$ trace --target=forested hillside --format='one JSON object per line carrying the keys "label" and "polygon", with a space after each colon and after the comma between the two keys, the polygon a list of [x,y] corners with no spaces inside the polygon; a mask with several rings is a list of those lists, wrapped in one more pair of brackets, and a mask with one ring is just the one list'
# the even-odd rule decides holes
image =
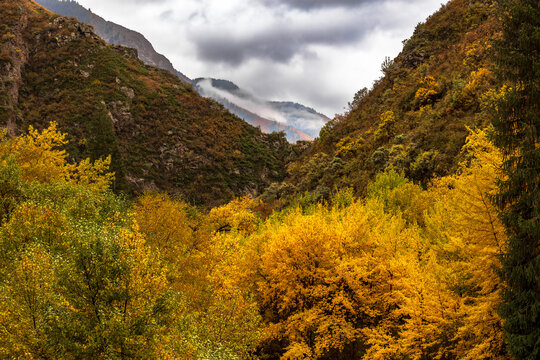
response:
{"label": "forested hillside", "polygon": [[281,134],[266,135],[228,112],[222,106],[211,100],[202,98],[188,85],[169,72],[144,65],[133,49],[108,45],[93,32],[92,28],[75,20],[54,15],[30,0],[1,1],[0,101],[3,107],[0,121],[12,134],[24,132],[30,125],[43,129],[52,121],[58,122],[60,128],[68,134],[70,141],[67,150],[73,160],[89,157],[93,160],[112,155],[111,169],[115,172],[114,189],[128,191],[165,190],[183,197],[186,201],[207,205],[218,204],[242,194],[257,195],[269,182],[283,179],[285,162],[291,153],[290,147]]}
{"label": "forested hillside", "polygon": [[460,161],[460,149],[464,145],[468,127],[475,128],[484,128],[491,122],[488,108],[494,92],[502,85],[495,75],[490,55],[493,40],[500,35],[500,26],[494,0],[454,0],[443,6],[424,23],[418,25],[411,37],[404,41],[403,51],[394,59],[387,59],[382,65],[384,76],[375,82],[371,90],[363,89],[358,91],[350,105],[350,110],[327,124],[322,130],[313,147],[289,169],[289,180],[279,187],[274,186],[267,198],[290,198],[291,194],[308,191],[317,199],[327,196],[333,187],[352,186],[358,195],[365,194],[367,185],[377,172],[392,169],[418,183],[426,185],[432,178],[455,172]]}

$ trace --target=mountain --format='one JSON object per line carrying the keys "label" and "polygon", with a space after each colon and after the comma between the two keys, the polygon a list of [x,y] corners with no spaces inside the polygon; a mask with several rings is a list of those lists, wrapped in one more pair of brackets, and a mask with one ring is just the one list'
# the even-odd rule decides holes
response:
{"label": "mountain", "polygon": [[359,196],[365,193],[367,184],[373,179],[376,173],[392,169],[423,185],[428,184],[432,178],[455,172],[459,163],[468,160],[460,151],[469,132],[468,128],[484,128],[490,125],[490,107],[503,84],[497,79],[495,67],[490,60],[493,39],[497,38],[500,28],[494,0],[452,0],[416,28],[412,37],[404,42],[403,51],[394,59],[385,61],[382,66],[384,75],[371,88],[358,91],[348,112],[327,123],[322,129],[319,137],[307,151],[291,166],[287,182],[281,186],[285,191],[274,188],[268,197],[292,197],[296,193],[311,192],[317,198],[326,197],[334,187],[352,187]]}
{"label": "mountain", "polygon": [[[330,119],[302,105],[288,102],[284,103],[276,102],[263,105],[275,109],[276,113],[281,113],[287,121],[287,123],[266,117],[254,110],[252,106],[245,108],[233,101],[227,100],[230,95],[224,96],[217,95],[214,91],[203,91],[201,87],[196,85],[204,78],[193,80],[197,90],[204,96],[210,97],[219,102],[232,112],[254,126],[260,127],[263,132],[268,133],[276,131],[284,131],[288,140],[293,143],[297,141],[310,141],[317,137],[320,129]],[[138,56],[145,64],[155,66],[175,74],[182,80],[188,83],[193,82],[186,75],[175,69],[169,60],[163,55],[156,52],[150,42],[141,34],[104,19],[72,0],[35,0],[40,4],[52,12],[69,17],[75,17],[81,22],[91,25],[99,36],[109,43],[137,49]],[[235,84],[226,80],[211,79],[214,86],[218,89],[233,93],[241,90]],[[243,92],[245,99],[250,98],[254,101],[261,103],[254,96]],[[256,107],[260,108],[262,103]]]}
{"label": "mountain", "polygon": [[193,80],[196,89],[201,95],[212,98],[226,107],[232,112],[254,126],[260,126],[266,133],[267,129],[275,129],[278,131],[285,131],[289,141],[294,142],[301,140],[312,140],[317,137],[320,129],[330,119],[312,109],[299,104],[288,102],[273,102],[260,99],[254,95],[239,87],[231,81],[219,79],[205,78],[198,78]]}
{"label": "mountain", "polygon": [[288,124],[303,131],[313,137],[318,137],[320,129],[331,119],[311,108],[294,102],[286,101],[272,101],[269,102],[271,106],[282,114],[287,120]]}
{"label": "mountain", "polygon": [[61,130],[67,133],[70,141],[66,149],[74,161],[89,157],[94,160],[112,154],[112,169],[116,174],[115,189],[139,193],[145,191],[160,190],[175,194],[192,203],[211,206],[241,195],[257,195],[269,184],[283,179],[285,163],[289,162],[293,154],[291,146],[281,134],[267,135],[230,113],[215,101],[201,97],[190,84],[183,82],[170,72],[146,65],[138,59],[136,50],[107,43],[94,33],[91,27],[74,19],[55,15],[31,0],[16,0],[0,3],[0,118],[0,126],[7,128],[10,134],[22,133],[31,125],[40,129],[55,121]]}
{"label": "mountain", "polygon": [[[312,141],[313,137],[293,127],[286,124],[285,121],[277,111],[266,102],[258,100],[253,96],[243,91],[233,83],[227,80],[200,78],[193,80],[194,88],[203,96],[211,98],[223,105],[230,111],[253,126],[260,127],[263,132],[268,133],[284,131],[288,141],[292,143],[299,141]],[[273,120],[271,119],[281,119],[281,121]]]}
{"label": "mountain", "polygon": [[184,81],[189,83],[191,80],[182,73],[174,68],[171,62],[163,55],[156,52],[152,45],[142,34],[106,20],[85,8],[75,1],[71,0],[36,0],[36,2],[52,12],[68,17],[75,17],[81,22],[91,25],[96,33],[98,35],[107,42],[111,44],[120,45],[136,49],[139,57],[145,64],[154,66],[169,71],[177,76]]}

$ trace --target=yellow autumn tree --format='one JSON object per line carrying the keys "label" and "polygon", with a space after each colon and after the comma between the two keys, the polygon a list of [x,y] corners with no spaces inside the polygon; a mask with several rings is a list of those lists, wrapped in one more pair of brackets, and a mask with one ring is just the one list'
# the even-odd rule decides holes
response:
{"label": "yellow autumn tree", "polygon": [[[381,359],[406,357],[412,359],[509,359],[505,346],[500,319],[496,312],[499,301],[499,282],[496,272],[499,267],[499,257],[505,246],[506,239],[496,209],[491,202],[491,197],[495,192],[501,156],[497,149],[491,144],[485,131],[472,131],[463,150],[466,159],[457,174],[439,180],[423,196],[429,203],[424,214],[421,248],[408,254],[406,269],[397,288],[402,299],[396,312],[402,316],[398,326],[378,326],[368,330],[370,348],[366,351],[365,359]],[[389,193],[391,200],[394,192],[406,188],[401,184]],[[402,212],[408,210],[401,205]]]}
{"label": "yellow autumn tree", "polygon": [[381,324],[381,319],[392,319],[397,325],[400,315],[395,311],[403,300],[397,291],[399,280],[405,271],[406,258],[408,251],[419,248],[419,236],[415,228],[407,228],[406,223],[401,217],[385,213],[383,205],[375,199],[365,203],[357,201],[346,207],[326,208],[320,204],[310,215],[303,214],[301,210],[296,210],[265,225],[257,240],[262,246],[262,253],[259,265],[258,295],[262,314],[267,323],[267,337],[262,344],[263,351],[285,359],[348,359],[360,357],[370,336],[369,330]]}
{"label": "yellow autumn tree", "polygon": [[59,181],[83,184],[98,191],[104,191],[109,187],[115,175],[108,172],[111,160],[110,156],[92,163],[88,158],[76,164],[70,164],[67,160],[68,153],[61,148],[68,143],[66,134],[59,131],[56,123],[52,122],[49,127],[40,132],[31,126],[29,127],[28,134],[13,138],[6,139],[5,135],[0,136],[0,161],[5,162],[9,158],[14,158],[22,172],[23,178],[29,181],[49,182]]}
{"label": "yellow autumn tree", "polygon": [[459,359],[510,359],[505,349],[501,320],[497,313],[497,308],[500,302],[500,280],[497,272],[500,267],[500,257],[506,249],[506,238],[504,227],[499,218],[497,209],[492,200],[497,191],[497,180],[501,175],[502,153],[489,141],[487,131],[472,131],[463,150],[471,159],[467,162],[462,163],[458,174],[442,179],[433,191],[446,208],[446,212],[440,212],[447,224],[443,231],[448,240],[448,247],[459,256],[454,268],[463,279],[459,285],[463,290],[458,291],[462,301],[460,312],[462,322],[455,337],[458,342],[455,354]]}
{"label": "yellow autumn tree", "polygon": [[167,267],[169,279],[177,288],[188,292],[193,290],[194,283],[199,282],[206,276],[204,271],[205,259],[205,253],[210,237],[206,228],[206,224],[197,219],[191,219],[189,213],[190,209],[185,203],[171,199],[167,194],[147,194],[137,199],[133,207],[133,217],[139,226],[140,231],[147,240],[148,246],[161,253],[163,260]]}
{"label": "yellow autumn tree", "polygon": [[244,237],[256,230],[259,219],[252,209],[258,204],[247,198],[240,198],[206,213],[197,211],[183,203],[172,199],[166,194],[147,194],[138,199],[133,208],[133,216],[137,221],[151,248],[162,255],[172,287],[181,293],[184,299],[182,312],[178,314],[174,327],[176,335],[168,336],[176,354],[182,358],[248,358],[260,337],[260,318],[258,310],[249,290],[241,285],[243,263],[247,258]]}
{"label": "yellow autumn tree", "polygon": [[112,175],[105,173],[107,161],[91,164],[88,160],[70,165],[65,152],[59,148],[66,142],[54,125],[40,133],[31,128],[28,135],[2,140],[0,144],[0,186],[4,200],[9,199],[0,227],[0,295],[2,303],[0,314],[0,356],[7,358],[151,358],[170,353],[167,338],[178,302],[175,292],[171,291],[158,252],[153,252],[136,225],[125,212],[123,202],[106,190]]}
{"label": "yellow autumn tree", "polygon": [[46,325],[47,319],[45,309],[58,303],[60,299],[54,292],[54,281],[53,261],[46,249],[40,246],[31,246],[24,251],[20,257],[11,264],[9,275],[3,276],[2,286],[0,286],[0,301],[2,305],[0,311],[0,358],[19,358],[32,359],[49,358],[53,353],[47,343]]}

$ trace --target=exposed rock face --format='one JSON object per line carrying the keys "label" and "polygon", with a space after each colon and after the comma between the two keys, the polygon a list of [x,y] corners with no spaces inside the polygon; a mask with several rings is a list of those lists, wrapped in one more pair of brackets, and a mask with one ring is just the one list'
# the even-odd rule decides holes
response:
{"label": "exposed rock face", "polygon": [[112,45],[112,48],[116,50],[118,52],[124,57],[130,59],[138,59],[138,53],[137,49],[124,46],[120,45]]}

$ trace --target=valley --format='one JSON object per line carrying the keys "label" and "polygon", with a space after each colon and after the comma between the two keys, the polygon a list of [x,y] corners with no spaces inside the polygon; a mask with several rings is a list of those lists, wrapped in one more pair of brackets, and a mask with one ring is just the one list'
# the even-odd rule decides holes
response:
{"label": "valley", "polygon": [[[342,114],[329,118],[314,109],[295,102],[267,100],[229,80],[207,77],[190,79],[180,71],[141,34],[108,21],[71,0],[0,0],[0,359],[357,360],[531,360],[540,358],[540,96],[540,6],[537,0],[450,0],[416,27],[397,56],[383,61],[381,77],[369,88],[360,88]],[[242,2],[251,11],[265,9],[301,21],[324,14],[342,32],[353,28],[340,26],[350,14],[368,14],[375,19],[380,5],[391,17],[392,7],[423,5],[397,2]],[[173,3],[180,11],[195,7],[189,18],[210,25],[212,11],[230,16],[228,3],[173,0],[162,2],[113,2],[109,4],[157,9]],[[288,36],[289,44],[267,35],[266,42],[248,51],[275,49],[281,57],[301,39]],[[367,17],[359,17],[354,27],[378,29]],[[312,60],[318,55],[303,48],[298,52]],[[160,18],[174,18],[175,11],[160,13]],[[230,34],[242,45],[246,35]],[[323,23],[308,32],[310,41]],[[225,30],[230,17],[219,17]],[[352,44],[339,44],[345,54]],[[278,36],[287,23],[273,29]],[[292,57],[287,66],[299,65]],[[305,92],[312,91],[306,78]]]}

